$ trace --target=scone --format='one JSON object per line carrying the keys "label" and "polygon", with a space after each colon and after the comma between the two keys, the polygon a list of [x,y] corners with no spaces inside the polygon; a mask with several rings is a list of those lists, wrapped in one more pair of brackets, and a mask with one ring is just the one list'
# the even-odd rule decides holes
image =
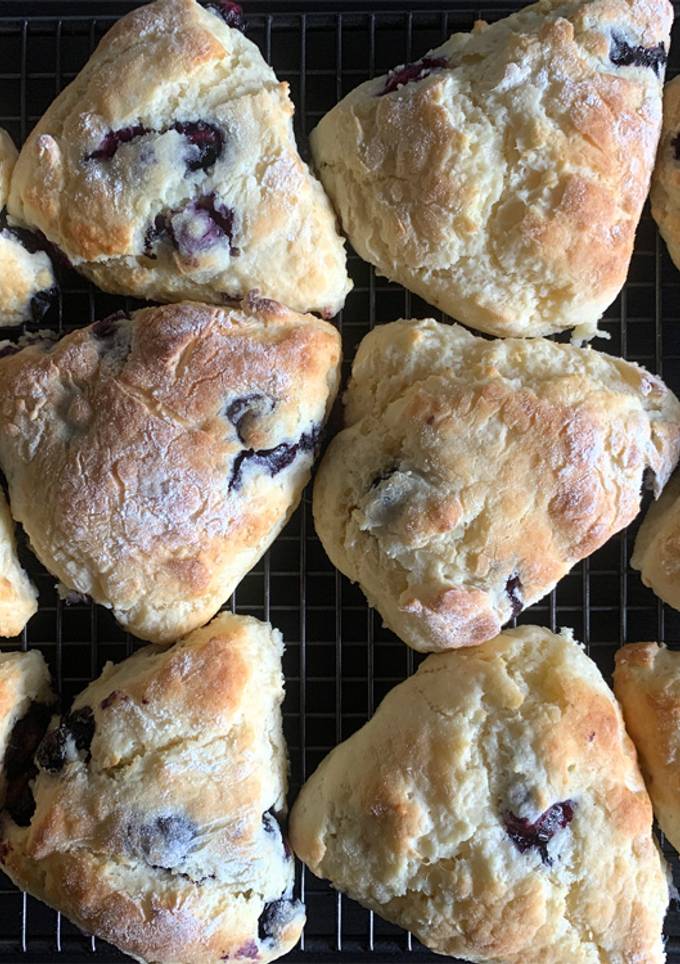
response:
{"label": "scone", "polygon": [[345,429],[330,444],[316,477],[313,504],[316,529],[333,564],[361,587],[388,627],[415,649],[429,651],[476,644],[496,635],[502,625],[551,590],[578,560],[587,557],[637,515],[644,474],[658,496],[678,458],[680,442],[680,403],[658,378],[632,363],[590,350],[538,339],[496,340],[477,338],[459,326],[426,321],[398,321],[374,329],[359,346],[345,400]]}
{"label": "scone", "polygon": [[142,638],[167,643],[208,622],[271,543],[296,508],[309,475],[321,429],[337,390],[341,348],[337,329],[313,316],[300,316],[268,300],[250,298],[235,309],[184,303],[115,315],[73,332],[57,342],[38,342],[0,360],[0,464],[7,478],[13,516],[22,523],[38,559],[65,586],[111,608],[122,625]]}
{"label": "scone", "polygon": [[676,265],[680,270],[680,75],[666,85],[664,93],[664,110],[662,135],[650,193],[652,214],[667,245],[670,255]]}
{"label": "scone", "polygon": [[335,217],[326,195],[297,153],[287,83],[280,83],[255,46],[235,27],[234,4],[207,3],[205,8],[193,0],[157,0],[125,16],[107,34],[77,78],[59,95],[33,130],[21,152],[12,182],[9,213],[42,231],[81,272],[105,290],[161,301],[197,300],[217,303],[240,298],[255,289],[300,311],[314,310],[331,317],[340,309],[351,286],[346,271],[344,245],[336,230]]}
{"label": "scone", "polygon": [[19,635],[30,618],[37,610],[37,592],[18,559],[13,520],[3,492],[0,489],[0,636],[11,637]]}
{"label": "scone", "polygon": [[627,644],[617,651],[614,678],[615,693],[622,706],[627,729],[637,748],[641,767],[660,827],[675,849],[680,851],[680,653],[659,646],[655,643]]}
{"label": "scone", "polygon": [[595,665],[568,634],[557,636],[540,627],[524,627],[506,632],[478,648],[429,656],[415,675],[391,691],[370,722],[332,752],[304,786],[291,812],[290,828],[292,848],[311,870],[388,920],[410,930],[430,949],[471,961],[501,964],[597,964],[604,961],[653,964],[665,960],[661,932],[669,894],[663,863],[651,833],[652,810],[618,706]]}
{"label": "scone", "polygon": [[0,808],[5,808],[19,825],[27,825],[33,813],[33,798],[29,788],[29,780],[37,773],[32,763],[35,752],[49,725],[56,700],[51,687],[49,671],[41,653],[37,649],[26,652],[18,651],[0,653],[0,761]]}
{"label": "scone", "polygon": [[281,635],[254,618],[223,614],[167,651],[148,646],[117,666],[108,663],[101,676],[78,696],[68,714],[44,738],[35,757],[40,771],[32,785],[36,810],[28,827],[19,827],[6,815],[0,827],[0,864],[18,886],[63,912],[80,927],[109,941],[138,960],[164,964],[212,964],[227,960],[271,961],[290,949],[298,940],[305,919],[303,906],[292,898],[295,868],[280,825],[286,813],[287,757],[280,712],[283,691]]}
{"label": "scone", "polygon": [[676,609],[680,609],[680,473],[676,473],[669,483],[658,502],[650,507],[638,532],[630,565],[640,572],[643,583],[652,589],[657,596]]}
{"label": "scone", "polygon": [[56,294],[56,284],[51,260],[39,238],[13,221],[8,221],[6,206],[9,193],[11,176],[17,157],[17,151],[7,132],[0,127],[0,326],[13,326],[29,320],[38,321],[42,318]]}
{"label": "scone", "polygon": [[625,281],[637,224],[648,190],[661,126],[662,88],[673,11],[669,0],[543,0],[491,25],[479,22],[471,34],[457,34],[419,60],[361,84],[328,113],[311,134],[312,153],[320,176],[338,212],[344,231],[357,253],[383,273],[467,325],[501,336],[531,336],[574,328],[576,338],[593,337],[600,314],[614,300]]}

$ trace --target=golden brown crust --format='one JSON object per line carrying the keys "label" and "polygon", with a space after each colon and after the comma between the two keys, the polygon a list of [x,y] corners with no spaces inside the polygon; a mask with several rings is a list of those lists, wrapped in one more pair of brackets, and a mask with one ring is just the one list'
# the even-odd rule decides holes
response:
{"label": "golden brown crust", "polygon": [[[256,288],[300,311],[315,310],[330,318],[341,308],[351,284],[346,274],[344,249],[329,200],[298,154],[292,127],[293,108],[286,83],[279,83],[252,41],[194,0],[157,0],[126,15],[109,31],[77,78],[59,95],[28,137],[16,167],[9,204],[11,214],[42,231],[83,273],[103,289],[159,301],[195,300],[220,304]],[[122,130],[134,134],[108,151],[109,139]]]}
{"label": "golden brown crust", "polygon": [[676,850],[680,850],[680,653],[651,643],[627,644],[617,652],[614,679],[615,692],[622,706],[627,728],[637,748],[641,766],[654,807],[656,817],[662,830]]}
{"label": "golden brown crust", "polygon": [[309,473],[319,433],[337,391],[341,343],[335,328],[310,316],[299,316],[270,302],[251,298],[240,307],[225,309],[189,303],[146,309],[73,332],[57,343],[37,343],[0,360],[0,461],[8,479],[13,514],[21,521],[40,560],[66,586],[112,608],[119,621],[142,638],[169,642],[211,618],[281,529],[296,506]]}
{"label": "golden brown crust", "polygon": [[23,568],[17,554],[14,525],[4,494],[0,490],[0,636],[11,637],[19,635],[32,615],[37,611],[37,592]]}
{"label": "golden brown crust", "polygon": [[667,486],[658,502],[650,507],[638,532],[631,561],[632,568],[639,570],[644,584],[648,586],[662,599],[676,609],[680,609],[680,473],[676,473]]}
{"label": "golden brown crust", "polygon": [[[512,964],[591,964],[596,961],[661,963],[664,959],[661,930],[669,895],[663,864],[653,839],[651,806],[617,704],[594,664],[568,634],[557,636],[542,628],[524,625],[478,647],[428,657],[413,676],[390,692],[370,722],[328,756],[304,786],[290,814],[291,843],[310,869],[387,919],[411,931],[432,950],[473,961]],[[557,816],[543,843],[526,828],[557,805]]]}
{"label": "golden brown crust", "polygon": [[345,575],[358,582],[387,625],[409,645],[427,651],[477,644],[493,636],[512,615],[544,596],[574,564],[594,551],[638,514],[644,469],[652,470],[658,495],[678,458],[680,442],[680,403],[660,380],[636,365],[590,350],[542,340],[488,340],[475,337],[462,328],[429,321],[399,321],[373,330],[359,346],[345,400],[346,428],[331,442],[317,473],[314,491],[314,515],[317,531],[332,561]]}
{"label": "golden brown crust", "polygon": [[[356,88],[323,118],[309,139],[317,168],[354,249],[386,276],[401,283],[458,320],[495,335],[534,336],[576,327],[578,336],[592,337],[602,311],[613,301],[625,280],[637,225],[648,190],[661,124],[661,89],[673,10],[668,0],[542,0],[490,25],[480,24],[471,34],[456,34],[424,57],[436,66],[418,81],[384,92],[390,77],[377,77]],[[660,53],[657,68],[613,64],[616,43]]]}
{"label": "golden brown crust", "polygon": [[667,245],[669,253],[676,266],[680,269],[680,77],[677,77],[666,85],[664,92],[663,127],[650,194],[652,214]]}
{"label": "golden brown crust", "polygon": [[[287,765],[280,710],[283,693],[280,633],[252,618],[224,614],[167,651],[148,646],[118,666],[107,665],[101,677],[79,695],[57,733],[65,733],[61,741],[48,734],[36,757],[41,768],[33,786],[37,809],[29,827],[18,827],[7,815],[3,818],[0,850],[3,867],[18,885],[66,914],[84,929],[112,942],[139,960],[162,963],[207,964],[236,957],[267,963],[295,945],[304,922],[304,910],[292,897],[294,869],[276,818],[284,816]],[[73,742],[82,733],[68,721],[90,709],[93,719],[91,741]]]}

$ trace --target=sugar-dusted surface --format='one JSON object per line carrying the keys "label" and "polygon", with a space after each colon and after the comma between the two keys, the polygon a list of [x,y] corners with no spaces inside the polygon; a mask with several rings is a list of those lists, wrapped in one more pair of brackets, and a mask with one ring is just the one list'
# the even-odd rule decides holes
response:
{"label": "sugar-dusted surface", "polygon": [[[305,503],[264,559],[241,584],[232,603],[237,611],[271,619],[288,644],[284,664],[287,680],[285,723],[292,759],[292,800],[302,779],[314,769],[332,746],[359,728],[388,690],[412,671],[419,658],[387,632],[366,605],[362,593],[334,571],[314,535],[308,489]],[[347,0],[344,14],[335,0],[306,7],[321,12],[298,14],[280,0],[253,0],[248,5],[249,32],[282,79],[290,82],[301,152],[306,156],[306,134],[338,98],[369,77],[421,56],[457,30],[467,30],[479,14],[491,20],[516,7],[509,2],[481,9],[471,4],[455,6],[432,0],[407,12],[393,12],[398,0],[376,0],[373,14],[357,11],[357,0]],[[117,0],[39,3],[47,19],[18,20],[39,5],[6,0],[0,22],[0,121],[20,143],[55,94],[86,61],[91,46],[116,16],[136,4]],[[616,537],[561,581],[554,593],[523,615],[521,621],[573,627],[607,676],[613,667],[613,654],[622,642],[661,638],[680,646],[680,614],[660,604],[628,565],[636,527]],[[662,375],[674,391],[680,391],[680,274],[675,270],[647,212],[639,229],[627,287],[605,316],[611,340],[594,346],[639,362]],[[51,578],[28,556],[29,568],[41,591],[41,611],[30,621],[25,638],[13,644],[40,647],[56,670],[64,693],[70,696],[98,674],[106,659],[121,659],[138,644],[119,630],[107,611],[80,603],[68,608],[57,599]],[[309,915],[303,945],[289,957],[295,962],[444,960],[423,950],[403,932],[381,921],[306,873],[303,887]],[[115,951],[97,941],[94,955],[90,940],[37,901],[22,898],[5,880],[0,887],[0,961],[33,963],[123,960]],[[355,284],[341,318],[346,366],[369,326],[403,317],[426,317],[434,311],[401,288],[376,277],[368,266],[352,256],[348,265]],[[63,301],[45,321],[62,330],[122,308],[123,300],[96,292],[73,274],[65,278]],[[669,961],[680,963],[680,914],[674,905],[666,921]],[[676,26],[676,47],[671,52],[669,77],[680,69],[680,32]],[[76,19],[56,19],[69,9]],[[93,24],[91,14],[94,7],[102,16]]]}

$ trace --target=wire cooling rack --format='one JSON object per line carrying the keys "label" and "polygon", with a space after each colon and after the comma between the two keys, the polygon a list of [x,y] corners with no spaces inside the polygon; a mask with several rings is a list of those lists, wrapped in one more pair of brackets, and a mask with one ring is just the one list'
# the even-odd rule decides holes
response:
{"label": "wire cooling rack", "polygon": [[[413,671],[420,658],[385,630],[358,590],[333,569],[314,533],[308,488],[300,508],[265,557],[243,581],[229,604],[235,611],[270,620],[282,631],[287,644],[284,665],[287,683],[285,725],[291,759],[291,798],[329,750],[364,724],[387,691]],[[332,0],[316,0],[312,8],[286,13],[287,0],[254,0],[247,6],[248,33],[289,86],[296,106],[296,132],[302,153],[307,157],[307,135],[323,113],[358,83],[401,62],[415,59],[456,30],[468,30],[476,18],[495,20],[519,5],[500,3],[485,9],[464,2],[449,10],[420,9],[394,10],[394,0],[374,0],[371,13],[358,6],[360,0],[345,0],[342,13]],[[111,22],[136,4],[114,0],[43,0],[39,2],[0,0],[0,122],[20,143],[59,90],[73,78]],[[520,621],[572,627],[608,678],[616,649],[622,642],[655,639],[680,644],[680,614],[662,605],[628,566],[636,525],[614,538],[565,577],[551,595],[521,615]],[[647,211],[640,225],[627,284],[603,321],[611,340],[596,342],[596,347],[644,364],[680,393],[680,281]],[[57,598],[53,580],[27,552],[23,559],[40,591],[40,608],[21,637],[6,645],[43,651],[67,700],[100,671],[106,661],[124,659],[137,645],[103,608],[87,605],[66,606]],[[308,922],[301,945],[288,956],[295,962],[441,961],[403,931],[386,923],[305,872],[299,872],[299,889],[307,904]],[[37,901],[21,894],[0,874],[0,962],[40,962],[121,961],[126,957],[104,943],[82,935],[71,923]],[[403,289],[376,277],[372,269],[350,252],[349,267],[355,286],[338,321],[343,335],[346,370],[362,337],[372,325],[404,317],[443,316]],[[41,325],[65,332],[121,307],[121,299],[101,293],[72,273],[64,277],[61,299]],[[680,964],[680,911],[674,902],[666,920],[669,960]],[[678,28],[668,76],[680,69],[680,32]],[[679,883],[678,860],[664,847]]]}

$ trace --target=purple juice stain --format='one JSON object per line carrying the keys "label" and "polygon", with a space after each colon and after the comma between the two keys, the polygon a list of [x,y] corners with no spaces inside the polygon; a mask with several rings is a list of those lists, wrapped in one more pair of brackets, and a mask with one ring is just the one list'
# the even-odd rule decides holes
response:
{"label": "purple juice stain", "polygon": [[553,805],[532,822],[525,818],[518,817],[509,811],[506,811],[503,818],[507,834],[521,853],[533,848],[537,849],[544,864],[548,866],[552,866],[552,859],[548,853],[548,843],[558,831],[567,827],[573,819],[575,806],[574,801],[566,800]]}
{"label": "purple juice stain", "polygon": [[210,2],[203,2],[203,0],[198,0],[203,7],[221,18],[230,27],[245,33],[246,26],[242,8],[232,0],[210,0]]}
{"label": "purple juice stain", "polygon": [[420,81],[431,74],[435,70],[446,68],[450,65],[445,58],[433,58],[425,57],[418,61],[404,65],[389,72],[384,88],[377,96],[383,96],[390,93],[407,84]]}
{"label": "purple juice stain", "polygon": [[667,56],[663,42],[651,47],[645,47],[640,45],[632,46],[625,39],[616,33],[612,33],[609,55],[610,61],[616,66],[638,66],[652,69],[656,75],[660,76],[661,70],[667,62]]}
{"label": "purple juice stain", "polygon": [[510,601],[512,613],[512,617],[516,618],[522,611],[524,607],[522,592],[522,582],[518,575],[513,575],[506,581],[505,591]]}

